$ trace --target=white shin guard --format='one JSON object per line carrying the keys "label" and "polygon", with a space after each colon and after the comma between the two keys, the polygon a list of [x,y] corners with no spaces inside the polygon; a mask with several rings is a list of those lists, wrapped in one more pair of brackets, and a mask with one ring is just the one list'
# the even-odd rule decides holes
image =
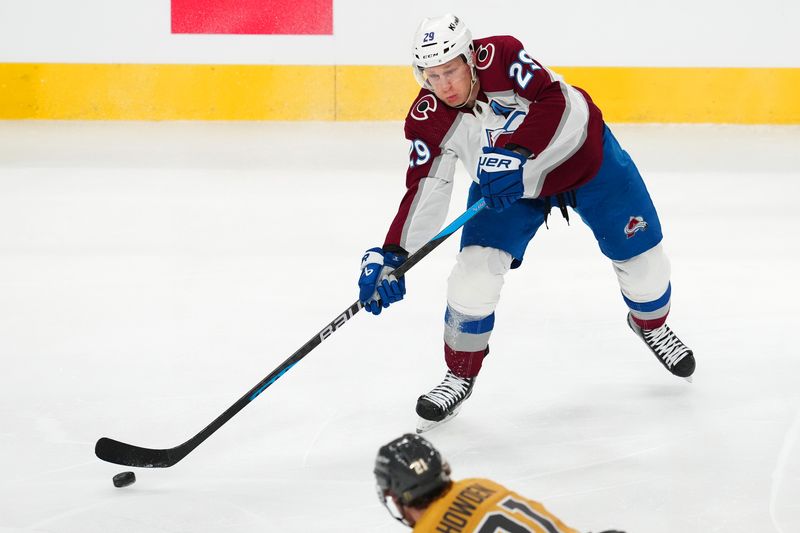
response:
{"label": "white shin guard", "polygon": [[654,247],[630,259],[623,261],[612,261],[615,272],[622,292],[625,297],[635,302],[648,302],[656,300],[663,296],[670,283],[671,268],[669,260],[660,243]]}
{"label": "white shin guard", "polygon": [[499,301],[501,291],[504,281],[504,275],[509,271],[513,259],[511,255],[499,249],[479,246],[467,246],[457,255],[457,262],[448,279],[448,290],[447,295],[448,305],[457,312],[472,317],[484,317],[490,315],[495,309]]}

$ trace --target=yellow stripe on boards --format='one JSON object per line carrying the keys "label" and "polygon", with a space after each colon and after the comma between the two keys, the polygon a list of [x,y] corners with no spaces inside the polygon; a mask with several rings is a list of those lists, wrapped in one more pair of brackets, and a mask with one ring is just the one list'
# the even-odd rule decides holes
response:
{"label": "yellow stripe on boards", "polygon": [[[253,65],[55,64],[0,63],[0,119],[162,120],[402,120],[419,89],[408,66],[293,66]],[[585,89],[601,108],[608,122],[661,122],[765,124],[800,124],[800,68],[676,68],[646,67],[552,67],[570,83]]]}
{"label": "yellow stripe on boards", "polygon": [[311,66],[158,65],[108,64],[0,64],[0,118],[11,119],[152,120],[333,120],[335,67]]}
{"label": "yellow stripe on boards", "polygon": [[784,68],[678,68],[630,67],[572,67],[556,69],[567,82],[585,89],[602,110],[605,118],[610,122],[735,123],[742,124],[800,124],[800,69]]}
{"label": "yellow stripe on boards", "polygon": [[363,120],[400,120],[404,119],[420,89],[414,77],[411,67],[399,66],[338,66],[337,71],[337,91],[336,114],[338,120],[348,121]]}

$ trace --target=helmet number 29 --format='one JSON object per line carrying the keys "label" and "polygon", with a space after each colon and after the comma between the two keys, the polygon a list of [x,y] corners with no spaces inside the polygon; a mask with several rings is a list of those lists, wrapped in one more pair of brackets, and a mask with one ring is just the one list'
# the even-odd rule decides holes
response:
{"label": "helmet number 29", "polygon": [[541,69],[528,54],[524,50],[520,50],[518,57],[519,60],[510,65],[508,76],[516,78],[517,83],[521,89],[525,89],[533,77],[535,71]]}

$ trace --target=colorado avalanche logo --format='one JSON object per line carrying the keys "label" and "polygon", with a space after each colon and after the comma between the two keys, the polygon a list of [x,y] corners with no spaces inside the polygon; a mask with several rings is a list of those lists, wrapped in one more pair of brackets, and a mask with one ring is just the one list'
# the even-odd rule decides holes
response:
{"label": "colorado avalanche logo", "polygon": [[506,117],[506,122],[501,128],[491,129],[485,129],[487,146],[496,146],[505,144],[504,142],[500,142],[503,137],[510,137],[514,133],[527,115],[522,111],[500,105],[497,101],[492,100],[490,106],[495,113]]}
{"label": "colorado avalanche logo", "polygon": [[641,216],[631,216],[628,222],[625,227],[624,231],[627,237],[630,238],[634,236],[636,232],[641,231],[646,231],[648,224]]}
{"label": "colorado avalanche logo", "polygon": [[431,94],[427,94],[419,99],[414,105],[410,114],[413,119],[420,121],[426,120],[429,116],[429,114],[435,112],[437,108],[437,99]]}
{"label": "colorado avalanche logo", "polygon": [[487,43],[489,44],[479,46],[476,52],[476,65],[475,65],[478,70],[484,70],[488,68],[491,64],[493,60],[495,52],[495,46],[491,43]]}

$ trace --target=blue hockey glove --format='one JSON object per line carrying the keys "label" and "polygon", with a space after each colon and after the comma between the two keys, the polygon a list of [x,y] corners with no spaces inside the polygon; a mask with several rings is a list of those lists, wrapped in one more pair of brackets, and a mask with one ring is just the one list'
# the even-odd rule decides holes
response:
{"label": "blue hockey glove", "polygon": [[379,315],[383,309],[396,302],[402,300],[406,292],[404,276],[397,280],[391,273],[407,259],[403,254],[385,251],[380,247],[368,249],[362,259],[361,266],[361,274],[358,282],[359,286],[359,299],[367,311],[375,315]]}
{"label": "blue hockey glove", "polygon": [[524,191],[523,180],[523,166],[528,159],[518,153],[504,148],[492,147],[483,147],[483,156],[479,157],[477,173],[480,184],[481,193],[489,208],[499,210],[505,209],[522,196]]}

